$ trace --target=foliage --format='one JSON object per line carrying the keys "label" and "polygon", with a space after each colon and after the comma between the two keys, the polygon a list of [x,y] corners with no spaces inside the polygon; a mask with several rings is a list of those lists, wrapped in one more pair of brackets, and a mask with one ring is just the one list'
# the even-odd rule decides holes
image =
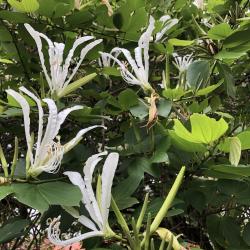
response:
{"label": "foliage", "polygon": [[[47,237],[46,228],[59,222],[52,220],[60,215],[60,230],[70,238],[75,236],[76,232],[86,235],[86,223],[72,223],[81,215],[90,215],[85,202],[79,203],[87,197],[65,173],[71,171],[82,175],[82,167],[92,155],[105,151],[120,153],[119,162],[112,186],[112,198],[109,220],[102,234],[105,238],[89,238],[81,242],[84,249],[216,249],[220,250],[249,249],[250,245],[249,205],[250,183],[249,151],[250,147],[249,84],[250,62],[249,58],[250,44],[250,4],[248,0],[149,0],[2,0],[0,4],[0,66],[1,78],[0,101],[1,138],[0,157],[1,164],[0,189],[0,243],[4,248],[17,249],[23,245],[28,249],[38,248]],[[102,191],[111,189],[112,174],[103,182],[98,164],[96,171],[90,175],[95,188],[92,196],[100,209]],[[55,127],[51,126],[56,119]],[[109,192],[107,200],[111,199]]]}

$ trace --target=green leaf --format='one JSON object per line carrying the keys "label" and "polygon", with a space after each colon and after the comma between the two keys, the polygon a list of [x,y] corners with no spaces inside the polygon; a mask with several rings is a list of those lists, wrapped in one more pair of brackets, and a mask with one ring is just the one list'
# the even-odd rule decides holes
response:
{"label": "green leaf", "polygon": [[199,89],[195,94],[195,96],[200,96],[207,95],[212,92],[216,89],[221,86],[222,83],[219,83],[212,85],[205,88]]}
{"label": "green leaf", "polygon": [[221,76],[224,80],[224,83],[228,96],[235,97],[236,91],[234,78],[232,74],[231,70],[228,65],[221,63],[219,63],[217,64],[218,70]]}
{"label": "green leaf", "polygon": [[15,195],[18,201],[40,211],[40,212],[44,212],[48,209],[50,205],[56,205],[75,206],[79,205],[82,196],[80,191],[77,187],[67,183],[63,182],[48,182],[50,183],[37,184],[39,185],[25,183],[23,184],[18,183],[12,185]]}
{"label": "green leaf", "polygon": [[39,9],[39,4],[37,0],[24,0],[20,1],[14,0],[8,0],[8,3],[14,8],[19,11],[24,12],[34,12]]}
{"label": "green leaf", "polygon": [[173,100],[179,100],[181,97],[190,92],[191,91],[184,91],[184,89],[180,87],[179,88],[171,89],[167,89],[163,90],[162,94],[164,94],[162,95],[168,99]]}
{"label": "green leaf", "polygon": [[168,100],[162,99],[160,99],[157,105],[157,109],[158,115],[164,117],[168,117],[168,116],[170,113],[172,106],[172,102]]}
{"label": "green leaf", "polygon": [[29,224],[29,220],[17,218],[16,218],[9,220],[5,225],[0,228],[0,243],[4,243],[16,238],[17,238],[23,234],[25,227],[27,227]]}
{"label": "green leaf", "polygon": [[4,199],[4,198],[10,194],[12,194],[14,192],[11,185],[5,185],[3,186],[4,185],[0,186],[0,200]]}
{"label": "green leaf", "polygon": [[151,162],[154,163],[169,163],[169,161],[168,154],[165,152],[160,151],[156,151],[152,157],[151,158]]}
{"label": "green leaf", "polygon": [[221,60],[226,59],[237,59],[247,54],[246,53],[246,52],[229,51],[224,49],[224,50],[221,51],[214,56],[214,58]]}
{"label": "green leaf", "polygon": [[135,106],[138,105],[138,97],[136,93],[131,89],[127,89],[123,91],[118,95],[118,99],[119,103],[124,111],[129,110],[130,108]]}
{"label": "green leaf", "polygon": [[219,121],[202,114],[196,114],[196,113],[190,116],[191,129],[191,132],[188,131],[179,120],[175,119],[174,130],[175,134],[179,137],[187,141],[194,143],[200,143],[209,144],[214,141],[219,139],[227,130],[228,129],[228,125],[222,117]]}
{"label": "green leaf", "polygon": [[214,166],[209,166],[210,169],[215,170],[218,172],[224,173],[227,174],[231,174],[240,177],[250,177],[250,167],[248,166],[242,165],[238,165],[238,167],[237,168],[230,165],[212,165]]}
{"label": "green leaf", "polygon": [[173,131],[169,130],[169,134],[171,138],[172,144],[178,148],[186,152],[204,152],[206,151],[206,147],[202,144],[200,143],[196,143],[188,141],[176,135],[177,134]]}
{"label": "green leaf", "polygon": [[0,18],[8,21],[12,23],[23,23],[30,22],[30,18],[26,15],[28,14],[23,13],[10,11],[6,10],[1,10],[0,13]]}
{"label": "green leaf", "polygon": [[168,41],[171,45],[176,46],[189,46],[193,44],[194,42],[194,40],[182,40],[175,38],[171,38],[173,39],[169,39]]}
{"label": "green leaf", "polygon": [[131,114],[136,117],[137,117],[141,120],[142,120],[146,117],[148,116],[148,112],[149,112],[147,105],[143,103],[140,100],[138,105],[131,108],[130,109]]}
{"label": "green leaf", "polygon": [[239,138],[237,137],[232,137],[230,141],[230,146],[229,159],[230,163],[234,166],[238,166],[239,160],[240,162],[241,154],[241,142]]}
{"label": "green leaf", "polygon": [[[245,150],[250,149],[250,131],[244,131],[240,133],[235,136],[240,140],[241,146],[241,150]],[[224,140],[224,141],[220,143],[218,147],[221,151],[226,152],[230,152],[230,145],[232,137],[229,137]]]}
{"label": "green leaf", "polygon": [[220,24],[213,26],[208,32],[208,36],[210,39],[217,40],[222,40],[229,36],[233,31],[228,23],[220,23]]}
{"label": "green leaf", "polygon": [[224,48],[233,48],[245,45],[250,43],[250,36],[249,29],[245,30],[237,31],[232,34],[228,37],[226,38],[223,44]]}
{"label": "green leaf", "polygon": [[209,61],[203,60],[198,60],[200,61],[195,61],[192,63],[190,65],[187,70],[187,80],[190,86],[194,89],[198,89],[201,87],[206,86],[208,77],[209,77],[210,71],[210,66]]}

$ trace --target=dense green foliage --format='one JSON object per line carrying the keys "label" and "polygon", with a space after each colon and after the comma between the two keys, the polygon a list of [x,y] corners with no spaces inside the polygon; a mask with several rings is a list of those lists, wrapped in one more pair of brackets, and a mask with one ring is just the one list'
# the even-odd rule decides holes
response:
{"label": "dense green foliage", "polygon": [[[113,198],[127,221],[138,218],[146,194],[149,193],[149,203],[146,213],[154,219],[182,166],[186,166],[185,178],[161,226],[168,229],[175,235],[182,234],[178,240],[186,249],[246,250],[250,248],[250,224],[249,220],[250,190],[250,176],[249,153],[250,145],[249,84],[250,62],[249,56],[250,44],[250,4],[248,0],[204,0],[204,6],[195,5],[192,0],[123,0],[117,1],[81,0],[2,0],[0,7],[0,70],[1,74],[0,107],[0,133],[2,150],[6,158],[6,163],[1,151],[2,169],[0,183],[0,244],[15,249],[25,243],[32,249],[41,244],[46,234],[47,220],[61,215],[61,231],[70,233],[86,229],[72,223],[75,219],[65,211],[70,206],[78,206],[81,198],[79,190],[68,181],[63,172],[71,170],[82,173],[82,167],[88,157],[103,150],[118,152],[120,157],[112,188]],[[9,88],[18,91],[19,86],[24,86],[40,98],[54,98],[59,110],[76,105],[84,105],[83,109],[72,112],[62,126],[60,136],[63,144],[73,138],[80,129],[94,125],[104,125],[106,129],[96,129],[88,132],[80,143],[64,156],[60,170],[55,174],[44,173],[27,176],[25,158],[27,149],[23,124],[23,114],[18,103],[5,90]],[[46,35],[53,41],[65,43],[65,57],[77,37],[91,35],[103,41],[89,51],[72,81],[71,89],[56,95],[51,93],[43,73],[34,40],[24,27],[24,23],[28,23],[36,30]],[[139,39],[149,24],[149,15],[155,18],[155,27],[149,50],[149,87],[129,84],[122,78],[118,64],[112,61],[109,65],[100,60],[100,51],[109,53],[115,47],[126,48],[133,54]],[[104,241],[100,238],[92,238],[82,242],[85,249],[126,249],[127,243],[118,240]],[[157,33],[162,30],[163,23],[159,19],[164,15],[168,15],[177,20],[157,43]],[[35,102],[26,96],[32,111],[31,129],[36,133],[38,112]],[[19,149],[15,171],[6,166],[12,164],[15,146],[17,136]],[[121,230],[112,211],[109,220],[110,227],[119,234]],[[48,66],[48,46],[45,42],[42,49]],[[188,59],[192,60],[182,69],[177,60]],[[156,250],[162,242],[155,236]],[[128,61],[121,53],[118,57],[121,61]],[[80,45],[75,54],[76,58],[80,55]],[[92,182],[98,183],[97,173]],[[72,68],[79,62],[74,59]],[[146,216],[142,227],[146,228]],[[125,66],[132,72],[129,63]]]}

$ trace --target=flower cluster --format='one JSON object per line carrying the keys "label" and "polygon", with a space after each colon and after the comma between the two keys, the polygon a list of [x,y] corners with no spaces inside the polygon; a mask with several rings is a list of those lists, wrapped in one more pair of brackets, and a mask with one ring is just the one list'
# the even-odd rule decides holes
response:
{"label": "flower cluster", "polygon": [[[58,111],[57,100],[69,92],[70,85],[74,85],[73,90],[80,85],[71,82],[83,61],[87,53],[102,41],[101,39],[90,41],[95,38],[91,36],[86,36],[76,39],[64,61],[64,54],[65,44],[53,42],[45,35],[33,29],[29,24],[24,24],[27,30],[33,38],[36,44],[42,68],[44,74],[50,90],[49,94],[51,98],[47,98],[41,99],[24,87],[20,87],[18,92],[12,89],[6,90],[7,94],[15,100],[22,109],[25,135],[27,145],[26,172],[27,178],[31,177],[35,178],[43,172],[51,173],[55,173],[59,170],[64,154],[76,146],[87,132],[98,127],[104,127],[99,125],[91,126],[80,130],[74,138],[64,144],[61,144],[59,133],[61,127],[67,117],[72,112],[84,108],[78,105]],[[111,202],[111,190],[114,176],[118,163],[119,155],[116,153],[110,153],[107,157],[103,166],[102,174],[98,179],[96,191],[96,196],[92,187],[92,177],[96,166],[102,160],[102,156],[107,155],[107,151],[92,156],[87,160],[83,169],[83,179],[79,172],[68,171],[64,173],[68,177],[72,184],[78,186],[82,194],[82,202],[90,216],[81,215],[75,212],[72,215],[77,218],[79,222],[91,231],[75,237],[71,239],[61,240],[59,227],[60,223],[60,218],[53,220],[48,229],[48,236],[50,241],[57,245],[69,245],[88,238],[96,236],[103,236],[105,237],[114,236],[114,232],[110,228],[108,223],[109,209]],[[166,39],[164,36],[172,27],[178,23],[178,19],[171,19],[168,14],[158,19],[162,29],[154,34],[155,28],[155,20],[151,15],[148,26],[141,36],[138,42],[138,46],[134,50],[134,59],[128,49],[121,48],[113,48],[110,53],[100,52],[101,56],[98,63],[102,67],[108,67],[118,64],[123,78],[127,83],[140,86],[145,91],[154,92],[149,82],[149,47],[152,40],[157,43],[162,42]],[[38,118],[37,137],[31,130],[30,103],[28,100],[34,101],[38,111]],[[81,44],[85,44],[80,53],[79,60],[71,71],[70,66],[76,50]],[[48,44],[48,62],[46,62],[43,50],[43,40]],[[125,57],[132,70],[128,69],[126,63],[117,58],[122,54]],[[181,71],[184,66],[179,58],[176,62]],[[45,116],[44,106],[48,106],[48,114]],[[68,209],[71,214],[74,208]],[[190,62],[190,58],[183,60]],[[46,119],[46,127],[44,125]]]}

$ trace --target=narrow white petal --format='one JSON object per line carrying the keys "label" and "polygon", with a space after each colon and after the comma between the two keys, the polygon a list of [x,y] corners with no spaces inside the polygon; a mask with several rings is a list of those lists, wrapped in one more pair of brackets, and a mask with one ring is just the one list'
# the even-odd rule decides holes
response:
{"label": "narrow white petal", "polygon": [[54,132],[54,136],[56,136],[57,135],[59,131],[61,126],[67,117],[70,113],[76,110],[79,110],[83,108],[83,106],[77,105],[76,106],[69,108],[65,109],[62,111],[58,113],[57,122],[56,128]]}
{"label": "narrow white petal", "polygon": [[23,86],[19,88],[19,89],[33,99],[36,103],[38,108],[39,116],[38,136],[36,148],[36,153],[35,158],[39,152],[42,137],[43,129],[43,119],[44,113],[42,107],[42,105],[40,99],[35,96],[34,94],[24,87]]}
{"label": "narrow white petal", "polygon": [[66,87],[71,81],[79,68],[87,53],[93,48],[97,45],[102,42],[102,39],[101,39],[94,41],[85,46],[81,51],[80,58],[80,59],[77,64],[75,68],[73,69],[72,73],[69,77],[67,81],[65,82],[64,87]]}
{"label": "narrow white petal", "polygon": [[49,226],[48,229],[48,238],[50,241],[51,242],[56,245],[65,246],[70,245],[74,243],[79,242],[86,239],[93,237],[103,236],[103,232],[101,231],[94,231],[83,234],[72,238],[71,239],[63,240],[60,239],[60,231],[59,227],[60,225],[59,218],[58,218],[54,220],[53,221]]}
{"label": "narrow white petal", "polygon": [[88,160],[87,160],[83,170],[84,174],[84,180],[86,187],[87,193],[88,191],[88,196],[92,202],[92,206],[94,210],[98,221],[95,220],[96,223],[102,226],[101,227],[103,230],[104,223],[101,212],[96,199],[95,196],[95,194],[92,187],[92,176],[95,168],[99,161],[103,159],[100,156],[107,154],[106,152],[101,152],[103,153],[96,154],[88,158]]}
{"label": "narrow white petal", "polygon": [[78,221],[86,227],[94,231],[97,231],[96,225],[87,217],[83,215],[81,215],[78,219]]}
{"label": "narrow white petal", "polygon": [[96,125],[94,126],[93,126],[80,130],[74,138],[64,145],[64,151],[65,153],[69,151],[79,143],[82,139],[84,134],[93,129],[100,127],[104,128],[106,128],[100,125]]}
{"label": "narrow white petal", "polygon": [[83,196],[84,196],[85,188],[85,184],[83,179],[81,175],[79,174],[81,173],[71,171],[68,171],[64,172],[64,175],[68,176],[68,177],[72,184],[78,186],[80,190],[81,191]]}
{"label": "narrow white petal", "polygon": [[[172,18],[168,15],[164,16],[163,15],[160,19],[160,20],[163,24],[163,27],[161,31],[156,34],[155,42],[160,42],[165,33],[169,30],[175,25],[178,23],[178,19],[170,19]],[[163,39],[162,41],[164,41]]]}
{"label": "narrow white petal", "polygon": [[104,225],[99,221],[101,220],[100,215],[100,210],[99,212],[97,211],[96,213],[96,206],[94,209],[93,203],[96,204],[97,204],[96,198],[90,195],[89,196],[89,191],[86,186],[86,184],[82,177],[81,177],[80,173],[76,172],[68,171],[63,173],[65,174],[63,175],[67,175],[70,180],[72,184],[78,186],[82,193],[82,201],[85,207],[93,221],[95,221],[99,228],[102,229],[102,225]]}
{"label": "narrow white petal", "polygon": [[41,65],[45,75],[47,81],[51,89],[52,82],[50,77],[49,77],[47,69],[46,69],[44,56],[42,50],[42,42],[40,36],[41,38],[41,33],[40,33],[36,31],[27,23],[24,24],[24,25],[27,30],[33,38],[35,41],[37,46],[38,52],[40,59]]}
{"label": "narrow white petal", "polygon": [[50,99],[46,98],[42,100],[45,102],[46,102],[49,108],[49,114],[46,128],[42,142],[43,146],[44,146],[50,142],[50,141],[54,139],[57,134],[55,133],[57,129],[57,118],[58,114],[57,107],[55,103],[52,99]]}
{"label": "narrow white petal", "polygon": [[92,39],[94,39],[94,37],[92,36],[83,36],[85,37],[81,37],[76,40],[73,45],[68,54],[67,58],[65,60],[64,66],[63,66],[65,71],[66,70],[68,71],[69,66],[75,51],[77,47],[83,43]]}
{"label": "narrow white petal", "polygon": [[103,167],[102,176],[102,194],[101,199],[102,211],[102,215],[104,223],[104,225],[106,224],[108,220],[109,210],[111,199],[111,191],[114,175],[118,164],[119,158],[119,154],[117,153],[110,153],[106,159],[106,160]]}
{"label": "narrow white petal", "polygon": [[28,150],[29,155],[31,163],[31,165],[32,165],[34,161],[33,156],[31,144],[32,143],[32,139],[30,133],[30,108],[28,103],[24,97],[17,92],[11,89],[9,89],[5,91],[16,100],[20,105],[22,109],[23,114],[24,126],[26,139]]}

